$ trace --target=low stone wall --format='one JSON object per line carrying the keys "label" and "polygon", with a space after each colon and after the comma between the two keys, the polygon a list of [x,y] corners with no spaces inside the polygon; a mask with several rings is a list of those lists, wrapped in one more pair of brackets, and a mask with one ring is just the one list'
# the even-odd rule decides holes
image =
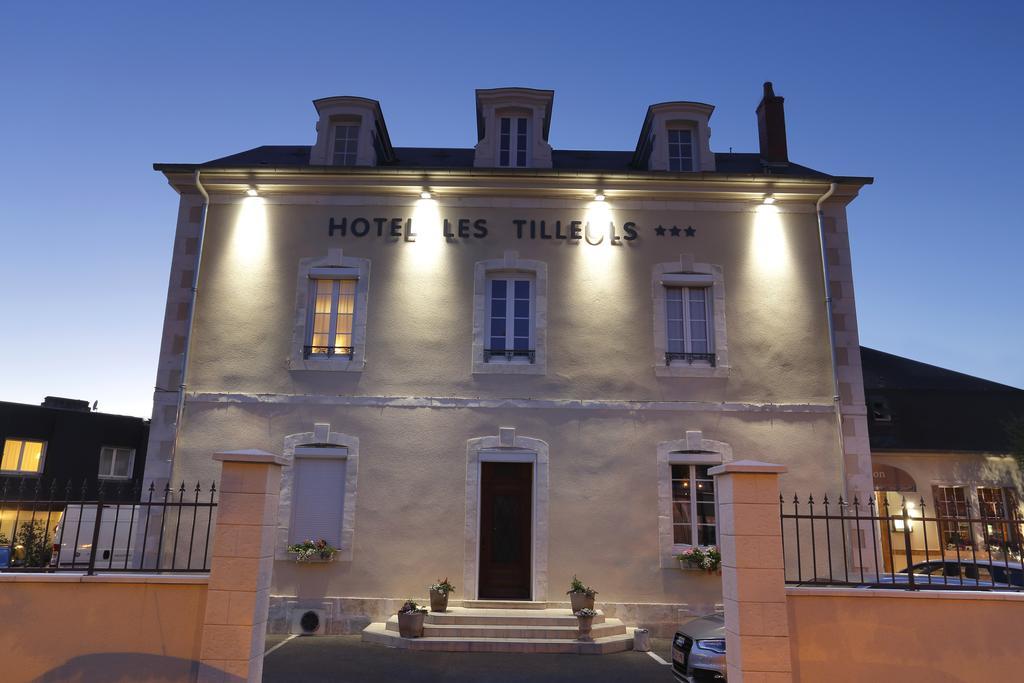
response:
{"label": "low stone wall", "polygon": [[1021,674],[1019,625],[1024,619],[1024,595],[1012,593],[941,591],[910,591],[788,587],[787,598],[795,681],[828,681],[836,683],[876,680],[939,681],[996,681],[1019,680]]}
{"label": "low stone wall", "polygon": [[[404,599],[369,597],[338,597],[300,598],[293,596],[270,596],[268,633],[280,634],[289,633],[292,625],[292,609],[319,609],[325,611],[325,630],[328,635],[357,634],[372,622],[384,622],[390,616],[396,614]],[[599,599],[597,605],[608,617],[620,618],[626,625],[648,628],[655,637],[670,637],[680,625],[699,617],[722,610],[722,604],[604,602]],[[547,608],[570,608],[570,602],[544,602]],[[411,598],[422,604],[429,605],[429,597],[423,596]],[[462,606],[462,600],[451,599],[449,606]]]}
{"label": "low stone wall", "polygon": [[0,652],[7,653],[0,668],[0,678],[8,683],[35,681],[194,681],[198,677],[208,577],[202,576],[25,574],[1,573],[0,578]]}

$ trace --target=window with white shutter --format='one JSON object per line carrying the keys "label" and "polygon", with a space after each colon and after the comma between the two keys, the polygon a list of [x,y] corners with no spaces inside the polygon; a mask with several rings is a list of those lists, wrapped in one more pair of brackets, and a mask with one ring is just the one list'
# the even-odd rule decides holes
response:
{"label": "window with white shutter", "polygon": [[322,453],[309,452],[320,449],[305,448],[296,452],[294,463],[294,482],[292,496],[293,507],[290,543],[323,539],[336,548],[340,547],[344,512],[347,465],[347,448],[324,448]]}

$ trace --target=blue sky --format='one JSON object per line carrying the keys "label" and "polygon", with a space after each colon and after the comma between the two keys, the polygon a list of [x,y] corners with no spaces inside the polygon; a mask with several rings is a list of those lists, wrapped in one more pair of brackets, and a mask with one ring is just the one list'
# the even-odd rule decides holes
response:
{"label": "blue sky", "polygon": [[151,163],[203,161],[264,144],[311,144],[315,98],[348,93],[380,99],[393,141],[398,146],[471,146],[475,141],[473,89],[515,84],[556,90],[551,140],[555,148],[632,149],[647,105],[676,98],[713,103],[713,150],[756,151],[755,107],[766,79],[785,97],[791,160],[832,173],[876,177],[849,211],[862,343],[866,345],[1024,388],[1024,266],[1024,219],[1018,206],[1024,100],[1024,11],[1018,3],[714,3],[522,2],[342,3],[8,3],[0,12],[0,289],[0,399],[36,403],[49,393],[98,401],[103,411],[149,416],[178,198]]}

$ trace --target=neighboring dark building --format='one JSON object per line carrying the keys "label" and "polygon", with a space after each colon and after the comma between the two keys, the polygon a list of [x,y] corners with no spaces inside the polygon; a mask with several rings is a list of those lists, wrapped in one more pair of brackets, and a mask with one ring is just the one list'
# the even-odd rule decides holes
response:
{"label": "neighboring dark building", "polygon": [[137,496],[134,489],[142,483],[149,429],[149,419],[93,412],[86,401],[47,396],[41,406],[0,401],[0,442],[3,446],[0,468],[0,499],[32,496],[38,481],[42,499],[48,498],[53,484],[57,485],[56,497],[64,499],[68,481],[73,485],[73,499],[81,496],[83,483],[87,488],[87,497],[94,499],[100,482],[104,483],[104,497],[108,500],[129,500]]}

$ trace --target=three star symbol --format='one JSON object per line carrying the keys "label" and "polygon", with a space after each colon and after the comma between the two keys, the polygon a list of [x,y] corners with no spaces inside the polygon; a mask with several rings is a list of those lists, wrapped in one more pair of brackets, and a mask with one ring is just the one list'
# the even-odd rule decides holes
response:
{"label": "three star symbol", "polygon": [[695,237],[696,229],[691,226],[687,226],[685,229],[681,229],[677,226],[673,225],[671,229],[667,229],[661,225],[659,225],[654,230],[657,236],[665,236],[667,231],[672,237],[677,237],[684,233],[686,237]]}

